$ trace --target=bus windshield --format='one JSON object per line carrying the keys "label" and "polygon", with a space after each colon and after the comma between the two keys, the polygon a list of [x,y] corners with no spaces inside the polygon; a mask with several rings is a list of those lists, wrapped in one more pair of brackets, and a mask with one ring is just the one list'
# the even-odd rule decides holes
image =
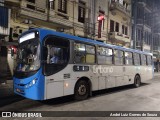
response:
{"label": "bus windshield", "polygon": [[19,44],[18,52],[17,57],[17,64],[16,71],[19,72],[28,72],[38,70],[40,67],[40,44],[38,40],[39,39],[34,39],[36,38],[29,40],[27,40]]}

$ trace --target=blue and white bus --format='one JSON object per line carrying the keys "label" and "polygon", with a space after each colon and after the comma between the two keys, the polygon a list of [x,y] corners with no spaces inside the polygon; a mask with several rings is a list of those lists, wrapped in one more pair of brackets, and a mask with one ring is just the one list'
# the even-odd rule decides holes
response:
{"label": "blue and white bus", "polygon": [[22,34],[19,38],[19,44],[17,56],[17,66],[14,73],[14,91],[15,93],[30,99],[37,100],[44,100],[64,96],[70,95],[74,95],[76,100],[82,100],[92,95],[92,91],[100,90],[115,87],[132,84],[136,87],[140,87],[140,83],[153,78],[152,54],[136,50],[113,45],[107,44],[93,40],[78,37],[67,34],[49,30],[45,29],[32,29]]}

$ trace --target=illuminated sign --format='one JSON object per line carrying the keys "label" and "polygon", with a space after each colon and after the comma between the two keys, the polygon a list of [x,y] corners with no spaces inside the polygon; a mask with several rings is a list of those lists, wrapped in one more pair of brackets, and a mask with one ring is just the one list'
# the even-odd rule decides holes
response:
{"label": "illuminated sign", "polygon": [[99,20],[98,27],[98,38],[101,38],[101,32],[102,26],[104,29],[104,22],[105,18],[104,14],[100,12],[99,16],[98,17],[98,22]]}
{"label": "illuminated sign", "polygon": [[35,33],[33,32],[34,33],[30,33],[23,36],[19,39],[19,43],[21,43],[27,40],[35,38]]}
{"label": "illuminated sign", "polygon": [[98,21],[104,20],[104,15],[100,15],[102,16],[98,16]]}

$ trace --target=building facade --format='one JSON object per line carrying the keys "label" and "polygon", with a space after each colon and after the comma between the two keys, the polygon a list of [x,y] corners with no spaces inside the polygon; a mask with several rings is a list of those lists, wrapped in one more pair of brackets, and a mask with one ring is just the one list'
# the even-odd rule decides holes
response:
{"label": "building facade", "polygon": [[5,37],[9,35],[10,21],[10,9],[8,9],[8,8],[4,6],[4,0],[0,0],[0,13],[1,13],[4,15],[0,17],[0,40],[4,40]]}
{"label": "building facade", "polygon": [[91,34],[93,34],[93,38],[96,40],[103,42],[108,42],[108,26],[109,16],[108,18],[109,11],[108,6],[109,8],[109,0],[92,0],[93,4],[91,9],[92,13],[91,16],[92,14],[91,20],[93,20],[92,25],[93,25]]}
{"label": "building facade", "polygon": [[109,20],[108,24],[109,23],[108,27],[109,39],[108,39],[110,43],[118,45],[123,46],[129,47],[130,46],[131,36],[131,0],[110,0],[109,3],[110,3],[109,6]]}
{"label": "building facade", "polygon": [[[22,1],[16,0],[5,0],[5,4],[12,9],[11,19],[11,23],[10,36],[9,41],[12,41],[17,40],[18,36],[23,32],[31,28],[39,27],[51,29],[62,32],[88,38],[97,39],[104,41],[106,40],[107,30],[107,28],[102,27],[103,26],[107,26],[106,14],[109,12],[106,10],[107,6],[107,0],[100,1],[96,0],[20,0]],[[100,26],[98,29],[98,17],[100,14],[101,11],[103,15],[104,13],[104,20],[101,20],[101,29],[100,30]],[[98,30],[100,31],[98,35]],[[94,7],[98,7],[98,9],[96,8]],[[105,2],[105,4],[102,3]]]}
{"label": "building facade", "polygon": [[160,14],[160,11],[159,13],[160,7],[160,1],[154,0],[153,9],[153,15],[152,20],[153,18],[153,33],[154,31],[153,40],[153,51],[155,51],[160,52],[160,16],[159,18]]}
{"label": "building facade", "polygon": [[8,8],[4,6],[4,0],[0,0],[0,14],[1,12],[0,21],[0,67],[1,65],[0,70],[0,83],[4,82],[3,79],[5,76],[9,76],[7,74],[8,68],[7,59],[7,55],[8,51],[6,41],[5,43],[5,39],[8,35],[9,36],[10,20],[10,9],[8,9]]}
{"label": "building facade", "polygon": [[153,49],[153,38],[154,34],[153,27],[153,4],[154,2],[150,0],[133,0],[132,3],[132,7],[135,9],[132,9],[132,36],[133,48],[148,52],[151,52]]}

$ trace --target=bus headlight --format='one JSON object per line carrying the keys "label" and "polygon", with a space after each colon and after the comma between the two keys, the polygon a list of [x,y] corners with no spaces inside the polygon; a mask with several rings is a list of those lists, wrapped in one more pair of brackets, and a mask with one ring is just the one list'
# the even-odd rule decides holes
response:
{"label": "bus headlight", "polygon": [[25,85],[25,88],[28,88],[34,85],[35,83],[36,85],[37,79],[37,78],[33,79],[32,81]]}

